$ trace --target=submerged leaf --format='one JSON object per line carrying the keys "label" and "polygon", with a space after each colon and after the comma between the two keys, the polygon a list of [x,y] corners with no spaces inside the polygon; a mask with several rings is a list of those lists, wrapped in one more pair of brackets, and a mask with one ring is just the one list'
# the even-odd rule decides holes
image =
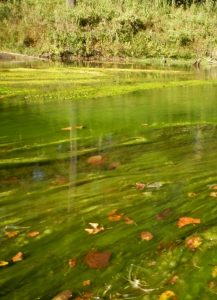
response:
{"label": "submerged leaf", "polygon": [[72,127],[64,127],[66,128],[61,128],[62,131],[71,131],[72,129]]}
{"label": "submerged leaf", "polygon": [[5,235],[9,238],[13,238],[17,236],[19,233],[19,231],[5,231]]}
{"label": "submerged leaf", "polygon": [[165,209],[156,215],[156,219],[159,220],[164,220],[166,218],[170,216],[173,211],[172,208],[167,208]]}
{"label": "submerged leaf", "polygon": [[194,236],[192,237],[188,237],[185,242],[186,247],[192,250],[193,251],[194,251],[202,244],[202,240],[201,240],[200,236]]}
{"label": "submerged leaf", "polygon": [[153,235],[152,233],[147,231],[144,231],[140,233],[140,237],[142,241],[144,240],[148,241],[152,240],[154,236]]}
{"label": "submerged leaf", "polygon": [[101,166],[105,164],[105,158],[103,156],[99,155],[94,155],[96,156],[92,156],[88,158],[87,163],[94,166]]}
{"label": "submerged leaf", "polygon": [[217,277],[217,266],[214,266],[212,270],[212,277],[215,278]]}
{"label": "submerged leaf", "polygon": [[71,298],[72,296],[72,291],[70,290],[66,290],[62,292],[57,295],[53,298],[51,299],[54,300],[67,300]]}
{"label": "submerged leaf", "polygon": [[180,218],[179,219],[179,220],[177,224],[178,227],[181,228],[187,225],[192,224],[200,224],[201,222],[201,220],[197,218],[186,217],[182,217]]}
{"label": "submerged leaf", "polygon": [[177,300],[176,294],[172,291],[169,290],[164,292],[159,296],[159,300]]}
{"label": "submerged leaf", "polygon": [[99,269],[107,267],[109,263],[109,261],[111,257],[111,253],[109,252],[102,252],[94,251],[95,250],[91,251],[86,255],[84,260],[85,262],[90,268],[95,269]]}
{"label": "submerged leaf", "polygon": [[31,231],[33,232],[29,232],[27,235],[28,237],[32,237],[32,238],[36,237],[41,233],[37,231]]}
{"label": "submerged leaf", "polygon": [[3,267],[8,265],[10,263],[6,261],[0,261],[0,267]]}
{"label": "submerged leaf", "polygon": [[91,284],[91,280],[84,280],[82,284],[84,287],[89,286]]}
{"label": "submerged leaf", "polygon": [[210,195],[212,197],[217,197],[217,192],[213,191],[215,192],[211,192]]}
{"label": "submerged leaf", "polygon": [[197,193],[193,192],[188,192],[188,197],[192,198],[197,196]]}
{"label": "submerged leaf", "polygon": [[130,219],[129,217],[125,216],[124,218],[124,222],[129,225],[134,224],[134,220]]}
{"label": "submerged leaf", "polygon": [[124,214],[123,213],[119,214],[117,214],[117,209],[115,209],[111,211],[108,215],[108,217],[109,221],[116,222],[121,220]]}
{"label": "submerged leaf", "polygon": [[138,183],[135,184],[136,189],[139,190],[144,190],[144,189],[146,186],[146,184],[138,182]]}
{"label": "submerged leaf", "polygon": [[92,227],[91,228],[87,228],[84,230],[90,234],[94,235],[100,232],[104,231],[104,227],[99,225],[98,223],[90,223],[88,224]]}
{"label": "submerged leaf", "polygon": [[19,252],[14,256],[12,258],[13,263],[14,262],[18,262],[23,260],[23,254],[24,256],[23,252]]}
{"label": "submerged leaf", "polygon": [[77,263],[76,259],[69,259],[68,263],[70,268],[74,268],[77,264]]}
{"label": "submerged leaf", "polygon": [[91,300],[93,297],[93,293],[91,292],[86,292],[82,293],[82,295],[78,297],[75,298],[75,300]]}

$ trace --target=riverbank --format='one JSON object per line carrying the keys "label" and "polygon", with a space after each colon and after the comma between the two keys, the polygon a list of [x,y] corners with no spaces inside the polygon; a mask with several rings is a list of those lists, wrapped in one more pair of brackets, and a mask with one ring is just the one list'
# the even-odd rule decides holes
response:
{"label": "riverbank", "polygon": [[111,0],[95,1],[80,0],[74,9],[67,8],[64,1],[47,1],[46,6],[42,0],[35,1],[23,0],[22,4],[0,3],[0,24],[1,28],[0,39],[0,50],[38,56],[43,58],[66,61],[83,60],[93,60],[104,61],[133,59],[149,59],[156,58],[166,63],[168,59],[198,60],[217,56],[217,10],[212,1],[208,1],[204,4],[198,5],[194,4],[187,8],[173,6],[156,1],[127,1],[123,4],[120,0],[114,4]]}

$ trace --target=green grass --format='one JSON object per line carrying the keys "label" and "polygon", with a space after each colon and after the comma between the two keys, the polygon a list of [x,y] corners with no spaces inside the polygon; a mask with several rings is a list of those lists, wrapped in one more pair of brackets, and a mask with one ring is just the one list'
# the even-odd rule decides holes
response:
{"label": "green grass", "polygon": [[164,1],[151,1],[139,0],[135,1],[91,0],[78,0],[78,5],[72,9],[67,8],[64,1],[58,0],[54,1],[48,0],[45,5],[43,0],[34,1],[28,0],[23,0],[21,5],[0,3],[0,24],[1,28],[0,39],[0,50],[16,51],[29,54],[39,54],[46,52],[58,57],[62,55],[63,59],[86,58],[96,57],[100,58],[123,57],[146,58],[159,57],[180,58],[187,59],[203,57],[216,51],[217,44],[217,12],[211,0],[201,5],[193,4],[189,7],[169,5]]}

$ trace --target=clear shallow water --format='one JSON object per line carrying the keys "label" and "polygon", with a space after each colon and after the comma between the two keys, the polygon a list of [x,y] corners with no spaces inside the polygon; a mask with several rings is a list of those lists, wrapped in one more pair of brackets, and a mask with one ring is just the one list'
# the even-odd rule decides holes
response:
{"label": "clear shallow water", "polygon": [[[0,299],[51,299],[63,290],[73,290],[73,300],[77,297],[84,299],[84,292],[92,292],[91,299],[157,299],[167,290],[173,291],[179,299],[216,299],[217,287],[217,278],[215,274],[217,237],[216,215],[217,211],[215,192],[214,188],[217,183],[216,164],[217,128],[217,88],[214,84],[188,87],[177,87],[142,91],[124,95],[97,99],[31,103],[23,101],[24,95],[0,101],[0,219],[1,233],[0,261],[8,261],[8,265],[0,268]],[[87,263],[86,255],[93,250],[112,253],[107,267],[100,269],[92,269]],[[180,217],[200,218],[201,223],[178,228],[177,223]],[[90,236],[85,230],[90,222],[100,224],[105,230]],[[187,246],[186,239],[193,236],[201,238],[201,244],[193,250]],[[167,81],[169,76],[149,74],[143,78],[148,81]],[[58,88],[65,79],[56,78],[58,85],[49,86],[50,91],[54,90],[52,96],[61,98]],[[113,209],[118,209],[119,221],[113,222],[107,216]],[[144,231],[150,232],[154,237],[149,241],[141,240],[140,234]],[[15,263],[10,260],[19,252],[23,253],[23,260]],[[90,163],[90,157],[98,156],[99,162]],[[76,267],[69,266],[69,259],[76,260]],[[17,231],[16,236],[9,238],[6,233]],[[37,237],[29,237],[28,232],[38,232]],[[13,79],[13,83],[19,88],[23,84]],[[125,216],[133,220],[133,224],[127,224]],[[91,285],[83,286],[85,280],[91,280]],[[26,75],[26,80],[32,80],[35,75],[31,78]],[[48,89],[42,83],[42,91]],[[139,186],[135,183],[145,184]]]}

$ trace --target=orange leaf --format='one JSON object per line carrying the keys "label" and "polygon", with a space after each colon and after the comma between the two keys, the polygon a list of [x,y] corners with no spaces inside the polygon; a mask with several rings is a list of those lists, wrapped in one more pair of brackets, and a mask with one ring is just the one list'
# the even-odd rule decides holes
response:
{"label": "orange leaf", "polygon": [[70,268],[74,268],[77,264],[77,263],[76,259],[69,259],[68,263]]}
{"label": "orange leaf", "polygon": [[19,231],[6,231],[5,234],[8,238],[11,238],[16,237],[19,233]]}
{"label": "orange leaf", "polygon": [[177,298],[174,292],[169,290],[167,291],[166,291],[159,296],[159,300],[177,300]]}
{"label": "orange leaf", "polygon": [[36,237],[41,233],[37,231],[31,231],[33,232],[29,232],[27,235],[28,237],[32,237],[32,238]]}
{"label": "orange leaf", "polygon": [[200,224],[201,222],[201,220],[197,218],[186,217],[182,217],[180,218],[179,219],[179,220],[177,224],[178,227],[181,228],[187,225],[192,224]]}
{"label": "orange leaf", "polygon": [[99,269],[107,267],[109,263],[109,261],[111,257],[111,253],[109,252],[100,252],[93,250],[94,251],[90,251],[86,256],[84,260],[85,260],[85,262],[90,268],[95,269]]}
{"label": "orange leaf", "polygon": [[124,222],[129,225],[134,224],[134,220],[133,220],[126,216],[125,218],[124,216]]}
{"label": "orange leaf", "polygon": [[14,256],[12,258],[13,263],[14,262],[18,262],[23,260],[23,255],[25,255],[21,252],[19,252]]}
{"label": "orange leaf", "polygon": [[80,296],[75,298],[75,300],[89,300],[93,299],[93,293],[91,292],[85,292]]}
{"label": "orange leaf", "polygon": [[90,234],[94,235],[102,231],[104,231],[104,227],[99,225],[98,223],[89,223],[91,227],[92,228],[87,228],[84,230]]}
{"label": "orange leaf", "polygon": [[67,300],[71,298],[72,296],[72,291],[68,290],[66,290],[62,292],[57,295],[53,298],[51,299],[54,300]]}
{"label": "orange leaf", "polygon": [[135,186],[137,190],[144,190],[144,189],[146,185],[147,184],[141,183],[136,183]]}
{"label": "orange leaf", "polygon": [[83,281],[82,285],[85,287],[85,286],[89,286],[91,284],[91,280],[87,280]]}
{"label": "orange leaf", "polygon": [[188,237],[185,242],[186,247],[192,250],[193,251],[194,251],[202,244],[202,240],[201,240],[200,236],[194,236],[192,237]]}
{"label": "orange leaf", "polygon": [[108,217],[109,221],[116,222],[121,220],[124,214],[123,213],[119,214],[115,213],[117,212],[117,209],[113,210],[108,214]]}
{"label": "orange leaf", "polygon": [[3,267],[8,265],[10,263],[6,261],[0,261],[0,267]]}
{"label": "orange leaf", "polygon": [[94,166],[101,166],[105,164],[105,158],[103,156],[99,155],[94,155],[96,156],[92,156],[88,158],[87,163]]}
{"label": "orange leaf", "polygon": [[143,241],[144,240],[149,241],[153,239],[153,237],[152,233],[147,231],[144,231],[140,233],[141,240]]}

